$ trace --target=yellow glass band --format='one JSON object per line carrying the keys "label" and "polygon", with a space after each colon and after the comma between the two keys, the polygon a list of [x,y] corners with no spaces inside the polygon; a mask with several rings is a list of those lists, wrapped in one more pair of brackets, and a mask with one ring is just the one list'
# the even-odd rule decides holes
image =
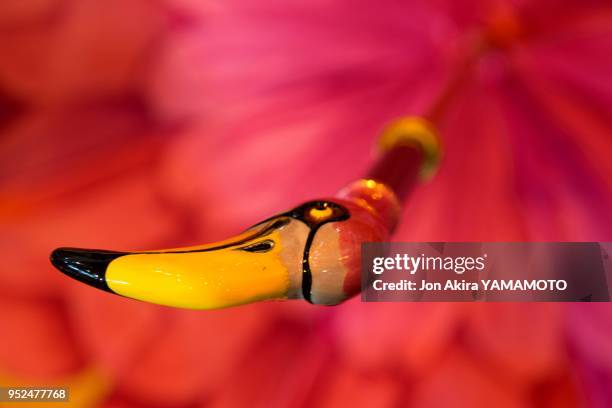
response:
{"label": "yellow glass band", "polygon": [[419,173],[423,179],[428,179],[432,177],[437,169],[441,154],[441,149],[438,135],[433,125],[425,119],[420,117],[405,117],[394,121],[385,127],[379,140],[379,147],[383,152],[391,149],[397,146],[417,146],[421,148],[425,156],[423,164]]}

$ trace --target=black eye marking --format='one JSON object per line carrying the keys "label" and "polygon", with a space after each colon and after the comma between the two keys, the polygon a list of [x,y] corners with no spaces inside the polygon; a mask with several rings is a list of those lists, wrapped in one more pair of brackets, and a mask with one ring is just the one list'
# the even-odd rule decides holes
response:
{"label": "black eye marking", "polygon": [[268,252],[273,249],[274,245],[274,241],[270,240],[265,240],[260,242],[249,245],[244,247],[238,248],[237,249],[254,253],[263,253]]}
{"label": "black eye marking", "polygon": [[[323,224],[336,221],[342,221],[348,219],[350,215],[348,210],[342,206],[334,202],[325,200],[318,200],[316,201],[311,201],[303,204],[286,213],[286,215],[303,222],[310,228],[315,230]],[[313,214],[313,210],[320,211],[328,211],[328,214],[317,216]]]}

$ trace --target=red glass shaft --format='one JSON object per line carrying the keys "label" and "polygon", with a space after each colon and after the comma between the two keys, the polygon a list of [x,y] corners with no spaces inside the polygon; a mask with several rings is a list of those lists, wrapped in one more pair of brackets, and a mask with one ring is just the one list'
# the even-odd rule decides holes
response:
{"label": "red glass shaft", "polygon": [[417,184],[424,159],[424,154],[421,148],[417,146],[398,145],[382,154],[372,168],[368,173],[367,178],[383,183],[393,190],[402,203],[404,200]]}

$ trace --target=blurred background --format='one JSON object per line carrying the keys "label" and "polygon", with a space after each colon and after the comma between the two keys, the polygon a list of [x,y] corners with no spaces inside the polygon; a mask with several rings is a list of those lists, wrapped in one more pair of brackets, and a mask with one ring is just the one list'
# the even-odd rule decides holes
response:
{"label": "blurred background", "polygon": [[0,10],[0,385],[65,385],[71,388],[71,403],[44,406],[105,407],[285,407],[289,406],[420,407],[607,407],[612,403],[612,307],[607,304],[361,304],[358,298],[337,307],[317,307],[301,302],[271,302],[212,312],[176,310],[120,298],[71,281],[51,267],[47,255],[58,245],[133,250],[194,244],[220,239],[301,201],[331,194],[363,173],[373,159],[372,147],[383,124],[401,115],[425,113],[454,73],[473,38],[485,38],[487,45],[450,100],[438,125],[446,154],[435,180],[414,192],[394,239],[400,241],[612,241],[612,6],[608,1],[566,0],[301,1],[297,0],[2,0]]}

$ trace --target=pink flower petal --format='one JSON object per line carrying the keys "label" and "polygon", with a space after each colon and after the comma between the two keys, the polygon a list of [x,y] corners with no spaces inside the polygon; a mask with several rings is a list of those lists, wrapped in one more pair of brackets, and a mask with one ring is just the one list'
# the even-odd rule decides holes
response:
{"label": "pink flower petal", "polygon": [[488,366],[491,371],[498,373],[498,377],[521,384],[534,383],[546,378],[557,376],[562,368],[564,345],[560,335],[562,327],[562,306],[557,304],[531,304],[527,303],[513,304],[497,303],[493,304],[471,304],[470,322],[466,340],[473,355],[482,360],[483,368]]}
{"label": "pink flower petal", "polygon": [[43,301],[19,300],[4,296],[0,303],[0,324],[2,328],[2,336],[0,336],[0,371],[9,372],[18,378],[24,378],[44,380],[65,376],[74,372],[83,365],[83,356],[80,350],[75,346],[69,323],[66,318],[62,304],[51,301]]}

